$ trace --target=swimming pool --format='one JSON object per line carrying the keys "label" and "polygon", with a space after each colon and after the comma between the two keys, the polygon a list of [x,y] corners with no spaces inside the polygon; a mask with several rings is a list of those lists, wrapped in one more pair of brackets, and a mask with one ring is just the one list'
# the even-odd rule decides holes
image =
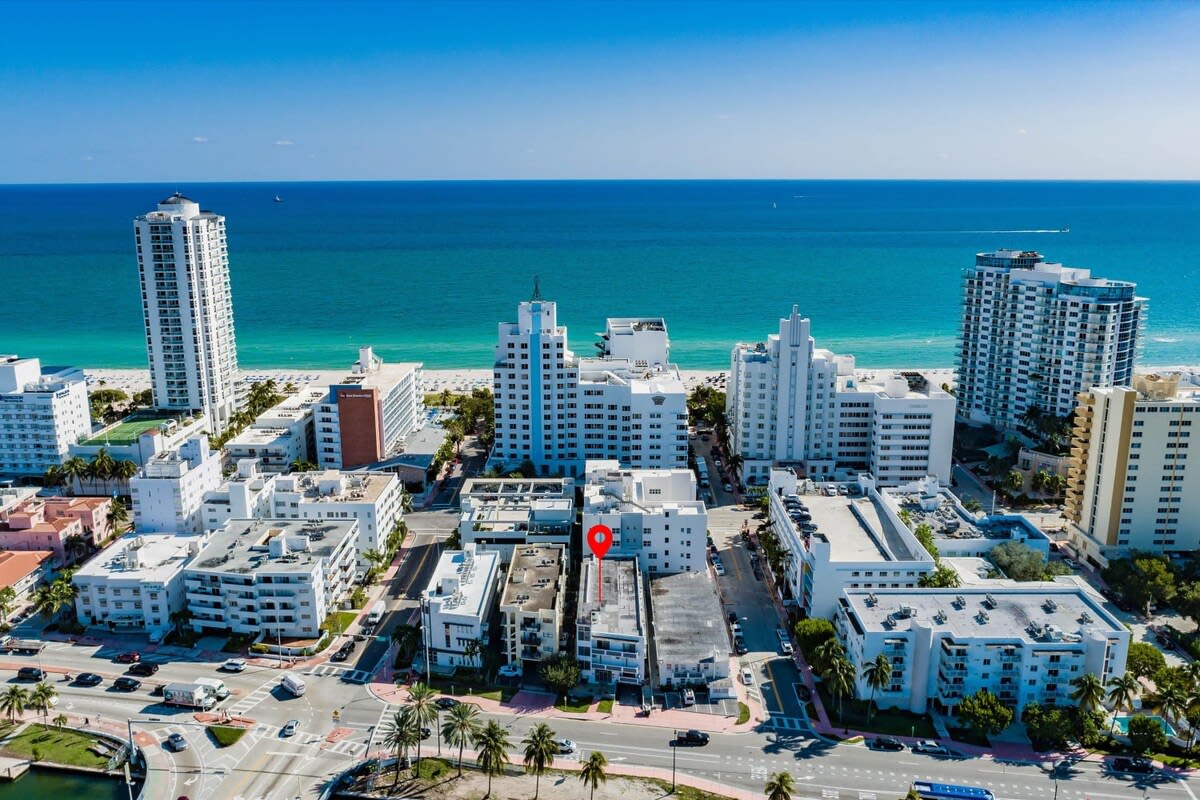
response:
{"label": "swimming pool", "polygon": [[[1127,715],[1123,715],[1114,717],[1114,731],[1126,736],[1128,733],[1129,721],[1135,717]],[[1146,718],[1156,720],[1165,734],[1169,736],[1176,736],[1176,731],[1166,719],[1160,716],[1153,715]]]}

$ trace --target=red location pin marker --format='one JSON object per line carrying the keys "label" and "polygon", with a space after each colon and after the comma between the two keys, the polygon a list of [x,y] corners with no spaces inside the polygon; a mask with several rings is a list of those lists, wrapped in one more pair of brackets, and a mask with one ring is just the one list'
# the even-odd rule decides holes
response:
{"label": "red location pin marker", "polygon": [[596,557],[602,559],[606,554],[612,545],[613,537],[612,531],[608,526],[601,524],[593,525],[588,531],[587,536],[587,541],[591,550]]}
{"label": "red location pin marker", "polygon": [[603,585],[602,560],[612,545],[613,537],[612,530],[607,526],[600,523],[591,527],[587,533],[586,540],[591,550],[598,560],[597,566],[598,570],[598,602],[601,606],[603,602],[602,589]]}

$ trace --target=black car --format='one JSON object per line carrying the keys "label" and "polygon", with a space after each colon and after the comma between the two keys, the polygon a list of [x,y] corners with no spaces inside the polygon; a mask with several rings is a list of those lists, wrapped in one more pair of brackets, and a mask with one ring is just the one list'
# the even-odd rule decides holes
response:
{"label": "black car", "polygon": [[689,745],[702,746],[708,744],[709,740],[709,734],[695,729],[677,732],[675,741],[677,745]]}
{"label": "black car", "polygon": [[748,648],[744,638],[739,636],[735,638],[734,645],[735,653],[740,656],[748,654]]}
{"label": "black car", "polygon": [[156,664],[151,662],[138,662],[131,665],[127,671],[130,674],[146,677],[154,675],[160,667]]}
{"label": "black car", "polygon": [[421,739],[424,740],[430,738],[432,732],[430,728],[426,727],[421,727]]}
{"label": "black car", "polygon": [[878,737],[868,741],[868,745],[872,750],[893,751],[905,751],[905,745],[893,737]]}
{"label": "black car", "polygon": [[346,649],[342,649],[335,652],[329,659],[333,662],[341,662],[346,661],[350,654]]}
{"label": "black car", "polygon": [[141,686],[141,682],[133,678],[122,676],[114,680],[113,687],[120,691],[130,692],[138,690]]}
{"label": "black car", "polygon": [[17,680],[24,681],[28,681],[41,682],[45,677],[45,673],[41,669],[33,667],[23,667],[18,670],[17,676]]}
{"label": "black car", "polygon": [[102,683],[103,677],[100,675],[93,673],[83,673],[75,677],[74,684],[87,687],[96,686]]}
{"label": "black car", "polygon": [[1149,775],[1154,773],[1155,769],[1151,760],[1146,758],[1128,758],[1122,757],[1114,759],[1111,763],[1111,768],[1114,772],[1138,775]]}
{"label": "black car", "polygon": [[357,644],[355,639],[348,639],[341,645],[340,650],[348,652],[347,654],[353,653],[356,648]]}
{"label": "black car", "polygon": [[435,705],[442,710],[447,710],[460,704],[460,701],[454,698],[448,697],[440,697],[435,700]]}
{"label": "black car", "polygon": [[736,612],[731,609],[728,613],[728,618],[730,623],[737,622],[738,616]]}

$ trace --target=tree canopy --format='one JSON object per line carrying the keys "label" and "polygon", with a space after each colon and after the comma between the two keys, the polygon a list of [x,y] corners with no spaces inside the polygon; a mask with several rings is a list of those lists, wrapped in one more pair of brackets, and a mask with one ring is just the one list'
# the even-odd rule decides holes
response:
{"label": "tree canopy", "polygon": [[1062,564],[1048,564],[1044,555],[1040,552],[1019,541],[1005,541],[991,549],[988,555],[993,564],[1010,578],[1017,581],[1028,581],[1047,580],[1058,574],[1065,574],[1070,571]]}
{"label": "tree canopy", "polygon": [[1014,716],[1012,709],[1002,703],[998,697],[982,687],[977,692],[962,699],[956,710],[956,714],[968,724],[974,731],[985,736],[993,736],[1004,730],[1012,723]]}

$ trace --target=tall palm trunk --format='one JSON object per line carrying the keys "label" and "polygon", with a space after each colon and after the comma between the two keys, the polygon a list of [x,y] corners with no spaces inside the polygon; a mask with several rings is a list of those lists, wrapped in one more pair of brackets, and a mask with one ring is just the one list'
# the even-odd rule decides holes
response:
{"label": "tall palm trunk", "polygon": [[460,740],[459,752],[458,759],[458,777],[462,778],[462,769],[463,757],[464,741]]}

